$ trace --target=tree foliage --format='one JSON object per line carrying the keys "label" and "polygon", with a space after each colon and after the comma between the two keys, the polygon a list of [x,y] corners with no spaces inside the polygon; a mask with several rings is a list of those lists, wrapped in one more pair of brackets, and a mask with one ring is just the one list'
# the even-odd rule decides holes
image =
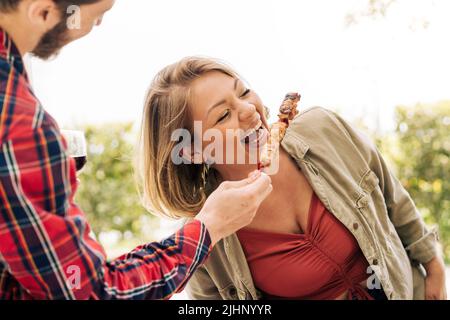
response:
{"label": "tree foliage", "polygon": [[150,217],[141,204],[133,175],[133,163],[132,159],[135,136],[132,131],[132,123],[128,124],[107,124],[100,126],[89,125],[84,128],[88,145],[88,161],[85,168],[79,174],[80,184],[76,199],[78,204],[86,213],[94,232],[98,235],[104,232],[118,231],[122,237],[132,238],[141,237],[143,221]]}
{"label": "tree foliage", "polygon": [[400,106],[396,108],[396,121],[397,125],[395,138],[388,148],[396,147],[394,151],[384,150],[390,154],[396,168],[397,174],[404,187],[408,190],[427,223],[438,226],[441,240],[446,257],[450,260],[450,124],[450,101],[429,105],[419,104],[413,107]]}

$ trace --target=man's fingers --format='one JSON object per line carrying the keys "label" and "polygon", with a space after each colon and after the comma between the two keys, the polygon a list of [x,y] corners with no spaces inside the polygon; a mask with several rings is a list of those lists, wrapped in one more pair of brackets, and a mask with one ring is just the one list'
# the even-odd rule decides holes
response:
{"label": "man's fingers", "polygon": [[256,171],[251,172],[246,179],[241,180],[237,181],[227,181],[223,183],[225,188],[241,188],[246,186],[250,184],[256,180],[260,175],[261,177],[261,172],[258,170],[254,170]]}
{"label": "man's fingers", "polygon": [[245,194],[252,194],[256,196],[260,203],[261,202],[268,196],[272,190],[271,179],[267,174],[263,173],[256,179],[256,180],[247,185],[242,188],[242,192],[245,192]]}
{"label": "man's fingers", "polygon": [[257,170],[249,174],[249,177],[243,180],[237,181],[227,181],[222,183],[222,187],[225,189],[233,189],[237,191],[241,195],[252,195],[258,205],[272,192],[273,188],[271,184],[271,178],[266,174]]}
{"label": "man's fingers", "polygon": [[265,191],[265,192],[260,195],[260,202],[261,202],[273,191],[273,187],[271,183],[268,188]]}

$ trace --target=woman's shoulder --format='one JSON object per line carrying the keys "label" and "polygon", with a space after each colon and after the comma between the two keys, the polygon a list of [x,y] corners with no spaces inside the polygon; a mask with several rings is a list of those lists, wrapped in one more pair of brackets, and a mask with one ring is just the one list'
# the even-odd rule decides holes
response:
{"label": "woman's shoulder", "polygon": [[322,138],[327,139],[328,141],[336,139],[344,139],[346,140],[350,138],[346,129],[346,123],[338,114],[331,110],[320,106],[314,106],[300,112],[290,125],[286,134],[299,138],[305,142],[316,142]]}
{"label": "woman's shoulder", "polygon": [[320,159],[329,163],[343,163],[343,159],[356,168],[366,168],[372,157],[375,147],[372,141],[334,111],[321,107],[312,107],[300,113],[292,122],[288,129],[285,137],[282,143],[284,147],[289,153],[301,158],[305,156],[307,152],[316,156],[310,159]]}
{"label": "woman's shoulder", "polygon": [[337,127],[334,129],[342,130],[341,120],[337,113],[331,110],[324,107],[318,106],[314,106],[301,111],[292,122],[291,125],[293,129],[300,129],[300,127],[308,129],[321,128],[325,126],[327,127],[331,126],[332,128]]}

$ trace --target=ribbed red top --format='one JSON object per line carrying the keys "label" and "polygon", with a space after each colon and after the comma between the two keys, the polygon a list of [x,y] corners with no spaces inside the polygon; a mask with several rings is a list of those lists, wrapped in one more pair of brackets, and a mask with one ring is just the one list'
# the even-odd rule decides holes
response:
{"label": "ribbed red top", "polygon": [[266,294],[266,298],[275,299],[334,299],[349,291],[349,299],[373,299],[366,289],[359,284],[368,278],[369,274],[367,273],[368,263],[362,253],[357,241],[344,225],[327,210],[317,196],[313,192],[309,213],[307,229],[304,234],[290,234],[261,231],[249,228],[242,229],[237,233],[244,250],[253,278],[256,287]]}

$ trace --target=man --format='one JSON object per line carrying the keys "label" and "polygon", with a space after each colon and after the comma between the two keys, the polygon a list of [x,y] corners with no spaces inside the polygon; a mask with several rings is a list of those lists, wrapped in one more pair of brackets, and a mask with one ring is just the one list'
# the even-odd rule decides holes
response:
{"label": "man", "polygon": [[[42,107],[35,96],[29,83],[22,59],[24,54],[29,53],[44,59],[54,56],[64,45],[89,33],[95,25],[100,25],[103,16],[114,4],[114,0],[0,0],[0,139],[0,299],[163,299],[182,289],[198,266],[204,262],[215,243],[251,222],[259,205],[272,190],[270,177],[256,172],[244,181],[223,183],[209,198],[202,210],[193,221],[188,223],[171,237],[159,243],[146,244],[115,260],[108,262],[101,246],[89,236],[90,229],[83,212],[72,202],[77,188],[75,164],[66,154],[66,145],[54,120]],[[78,21],[67,13],[80,14],[79,27],[68,28],[68,18],[72,25]],[[78,275],[80,279],[73,279],[72,275]]]}

